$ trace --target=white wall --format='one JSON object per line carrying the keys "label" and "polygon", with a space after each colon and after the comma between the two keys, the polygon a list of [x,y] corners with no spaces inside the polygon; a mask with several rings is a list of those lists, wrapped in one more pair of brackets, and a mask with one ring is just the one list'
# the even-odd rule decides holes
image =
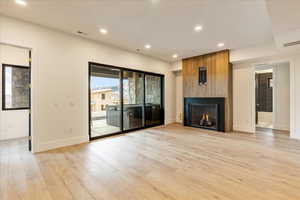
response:
{"label": "white wall", "polygon": [[182,60],[177,60],[179,61],[172,62],[171,65],[172,71],[176,72],[177,71],[181,71],[182,69],[182,64],[183,64]]}
{"label": "white wall", "polygon": [[176,72],[176,122],[181,123],[183,123],[183,82],[182,84],[183,80],[182,73],[180,70],[180,72]]}
{"label": "white wall", "polygon": [[285,63],[279,63],[273,66],[273,76],[274,82],[273,80],[274,85],[273,90],[273,99],[274,103],[273,110],[274,115],[273,122],[273,127],[274,129],[283,130],[289,130],[290,128],[290,71],[290,67],[288,62],[283,62]]}
{"label": "white wall", "polygon": [[[16,138],[20,138],[28,136],[29,132],[29,119],[28,114],[29,116],[28,110],[9,110],[3,111],[1,106],[0,115],[0,140],[12,139]],[[29,64],[28,60],[29,56],[28,50],[4,45],[0,45],[0,62],[2,68],[2,64],[11,64],[15,65],[28,66]],[[2,70],[0,70],[0,81],[2,84]],[[0,87],[0,94],[2,94],[3,87]],[[2,98],[0,98],[0,106],[2,103]]]}
{"label": "white wall", "polygon": [[182,68],[182,60],[179,60],[172,63],[171,64],[171,69],[173,72],[176,78],[176,91],[175,89],[176,97],[176,101],[175,99],[176,105],[175,115],[176,117],[176,122],[181,123],[183,123],[183,85]]}
{"label": "white wall", "polygon": [[290,115],[291,123],[291,128],[290,126],[291,133],[291,137],[294,138],[300,139],[300,52],[298,55],[291,57],[292,63],[293,66],[290,69],[290,78],[293,82],[295,84],[291,85],[291,89],[290,87],[291,96],[290,94],[291,99],[291,103],[292,107]]}
{"label": "white wall", "polygon": [[40,151],[62,146],[74,144],[88,141],[88,62],[90,61],[130,68],[165,74],[165,123],[170,123],[175,121],[175,76],[171,70],[170,64],[162,61],[134,53],[122,50],[91,41],[72,35],[67,34],[32,24],[1,16],[0,19],[0,41],[32,48],[32,119],[33,151]]}
{"label": "white wall", "polygon": [[237,64],[233,66],[233,130],[237,131],[250,132],[255,132],[255,112],[253,112],[253,108],[255,103],[255,77],[254,75],[255,71],[255,67],[251,65],[243,64]]}

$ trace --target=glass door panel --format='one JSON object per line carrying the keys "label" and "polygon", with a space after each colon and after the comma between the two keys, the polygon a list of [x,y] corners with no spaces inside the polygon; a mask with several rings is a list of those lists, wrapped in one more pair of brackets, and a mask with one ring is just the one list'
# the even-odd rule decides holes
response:
{"label": "glass door panel", "polygon": [[144,74],[142,73],[135,72],[128,70],[124,70],[123,73],[123,130],[128,130],[145,127],[144,126]]}
{"label": "glass door panel", "polygon": [[90,126],[90,130],[91,138],[99,137],[116,133],[121,131],[121,109],[120,102],[121,104],[120,93],[120,80],[121,71],[118,69],[103,66],[99,65],[91,65],[90,68]]}
{"label": "glass door panel", "polygon": [[146,73],[145,78],[145,115],[146,121],[145,119],[146,126],[159,125],[163,123],[163,118],[162,97],[162,79],[160,76],[148,75]]}

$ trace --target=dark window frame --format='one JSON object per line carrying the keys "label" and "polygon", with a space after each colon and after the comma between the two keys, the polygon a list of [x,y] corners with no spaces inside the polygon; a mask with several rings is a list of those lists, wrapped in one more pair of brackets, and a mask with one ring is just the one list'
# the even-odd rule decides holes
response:
{"label": "dark window frame", "polygon": [[[126,133],[135,131],[149,128],[159,126],[165,124],[165,75],[157,73],[150,72],[139,70],[121,67],[110,65],[93,62],[88,62],[88,118],[89,130],[88,128],[89,135],[89,139],[90,141],[117,135],[126,134]],[[91,76],[92,74],[91,69],[93,65],[110,68],[120,70],[120,94],[121,100],[120,98],[121,113],[123,113],[123,72],[126,71],[130,71],[134,72],[143,73],[144,74],[143,79],[144,79],[143,84],[144,94],[145,92],[145,76],[148,75],[158,76],[162,79],[160,79],[161,83],[161,105],[162,109],[161,118],[162,123],[153,125],[148,125],[147,127],[145,122],[144,126],[140,128],[125,130],[123,130],[123,114],[120,115],[120,123],[121,121],[120,131],[118,132],[106,135],[94,137],[91,137],[91,90],[90,86]],[[146,105],[145,100],[145,94],[144,97],[144,106]]]}
{"label": "dark window frame", "polygon": [[[7,67],[16,68],[28,69],[29,74],[29,78],[30,78],[30,72],[31,74],[30,66],[25,66],[9,64],[2,64],[2,110],[5,111],[23,110],[30,110],[30,95],[31,95],[29,90],[29,98],[28,107],[20,107],[10,108],[6,108],[5,91],[6,87],[5,74],[5,70]],[[30,80],[29,79],[29,84],[30,84]],[[30,91],[30,88],[29,89]]]}

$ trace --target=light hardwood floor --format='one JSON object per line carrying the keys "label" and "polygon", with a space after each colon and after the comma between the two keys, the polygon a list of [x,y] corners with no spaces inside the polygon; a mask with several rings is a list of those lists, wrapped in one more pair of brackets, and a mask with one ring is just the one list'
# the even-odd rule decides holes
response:
{"label": "light hardwood floor", "polygon": [[183,127],[177,124],[148,129],[125,135],[95,141],[88,144],[84,144],[63,148],[34,155],[28,152],[24,140],[19,140],[0,142],[0,200],[62,200],[69,199],[88,200],[92,199],[115,200],[208,200],[212,199],[237,200],[260,200],[264,199],[273,200],[281,199],[294,200],[300,200],[300,142],[289,138],[283,134],[271,136],[266,134],[258,133],[254,135],[231,133],[226,134],[202,131],[198,129]]}

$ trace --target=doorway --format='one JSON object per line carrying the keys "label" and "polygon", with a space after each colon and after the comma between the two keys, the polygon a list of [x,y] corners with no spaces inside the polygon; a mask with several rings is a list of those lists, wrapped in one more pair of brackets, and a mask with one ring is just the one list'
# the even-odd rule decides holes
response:
{"label": "doorway", "polygon": [[256,112],[255,118],[256,126],[256,130],[260,132],[269,132],[273,130],[278,130],[286,132],[289,132],[290,128],[290,66],[289,62],[281,62],[267,65],[256,66],[255,71],[255,90]]}
{"label": "doorway", "polygon": [[273,85],[273,67],[271,66],[260,66],[262,67],[257,67],[255,73],[255,88],[256,110],[256,127],[267,128],[273,129]]}
{"label": "doorway", "polygon": [[31,50],[27,48],[20,47],[13,45],[4,44],[0,44],[1,58],[1,66],[2,68],[1,73],[2,85],[1,89],[2,91],[0,119],[0,141],[3,140],[22,139],[24,141],[28,142],[28,147],[31,151],[31,112],[30,114],[31,105]]}
{"label": "doorway", "polygon": [[164,75],[113,66],[106,65],[95,63],[89,63],[89,135],[91,140],[123,133],[144,128],[160,125],[164,123],[163,89],[164,79]]}

